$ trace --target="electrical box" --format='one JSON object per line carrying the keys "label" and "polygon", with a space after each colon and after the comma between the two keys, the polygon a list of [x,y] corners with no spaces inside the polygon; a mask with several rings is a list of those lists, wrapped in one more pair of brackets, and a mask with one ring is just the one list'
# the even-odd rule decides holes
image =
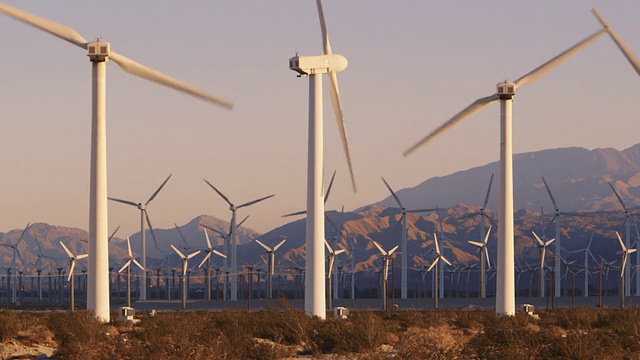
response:
{"label": "electrical box", "polygon": [[349,314],[349,309],[344,307],[335,307],[334,310],[335,317],[338,319],[347,319],[347,318]]}
{"label": "electrical box", "polygon": [[134,319],[135,313],[135,309],[130,307],[120,307],[119,310],[119,316],[120,320],[129,321],[133,321]]}

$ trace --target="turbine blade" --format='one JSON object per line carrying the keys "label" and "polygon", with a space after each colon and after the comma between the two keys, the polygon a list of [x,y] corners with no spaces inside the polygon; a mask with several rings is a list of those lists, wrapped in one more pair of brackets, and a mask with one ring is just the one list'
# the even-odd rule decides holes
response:
{"label": "turbine blade", "polygon": [[232,103],[215,96],[162,73],[156,70],[139,63],[113,51],[110,51],[109,59],[116,63],[118,65],[126,72],[145,79],[168,87],[173,89],[221,106],[228,109],[233,109],[233,104]]}
{"label": "turbine blade", "polygon": [[145,206],[149,204],[158,194],[166,184],[172,176],[172,174],[170,174],[166,179],[159,187],[151,196],[147,201],[145,204]]}
{"label": "turbine blade", "polygon": [[[334,171],[329,184],[327,188],[327,190],[324,196],[324,204],[325,202],[325,205],[328,200],[330,192],[332,188],[333,183],[336,175],[336,171],[334,169]],[[305,212],[306,214],[306,211]]]}
{"label": "turbine blade", "polygon": [[61,240],[60,243],[67,254],[70,258],[73,258],[74,257],[70,250],[67,247]]}
{"label": "turbine blade", "polygon": [[15,244],[16,247],[22,240],[24,236],[30,225],[30,223],[28,223],[26,227],[23,230],[19,238]]}
{"label": "turbine blade", "polygon": [[484,249],[484,252],[486,256],[487,266],[488,269],[490,266],[490,258],[489,256],[488,249]]}
{"label": "turbine blade", "polygon": [[302,215],[307,213],[306,210],[304,210],[296,212],[283,215],[281,216],[284,217],[288,217],[293,216]]}
{"label": "turbine blade", "polygon": [[231,206],[233,206],[233,205],[227,197],[214,186],[209,182],[205,179],[203,180],[220,196]]}
{"label": "turbine blade", "polygon": [[335,71],[330,70],[328,73],[330,82],[330,93],[333,107],[344,151],[349,171],[354,193],[357,192],[357,188],[354,174],[353,165],[348,142],[348,138],[343,113],[340,97],[337,76]]}
{"label": "turbine blade", "polygon": [[534,231],[532,231],[532,233],[537,241],[541,246],[544,246],[544,243]]}
{"label": "turbine blade", "polygon": [[437,256],[427,270],[427,272],[431,271],[432,269],[437,263],[440,258],[440,256]]}
{"label": "turbine blade", "polygon": [[329,262],[329,266],[327,276],[327,278],[330,278],[332,273],[332,271],[334,260],[334,256],[330,256]]}
{"label": "turbine blade", "polygon": [[183,269],[182,274],[183,280],[186,277],[188,264],[185,261],[183,264]]}
{"label": "turbine blade", "polygon": [[175,228],[177,229],[182,240],[185,245],[185,249],[189,247],[185,237],[183,235],[179,227],[174,223]]}
{"label": "turbine blade", "polygon": [[131,259],[130,259],[120,268],[121,269],[117,272],[120,273],[130,265],[131,261]]}
{"label": "turbine blade", "polygon": [[544,177],[542,177],[543,182],[548,193],[554,206],[554,208],[557,212],[558,207],[554,197]]}
{"label": "turbine blade", "polygon": [[81,254],[77,256],[76,255],[76,260],[80,260],[88,257],[88,254]]}
{"label": "turbine blade", "polygon": [[614,193],[618,200],[626,213],[627,209],[624,202],[619,194],[615,189],[611,182],[608,183],[610,187]]}
{"label": "turbine blade", "polygon": [[491,189],[492,185],[493,177],[494,179],[494,174],[492,173],[487,191],[485,199],[483,205],[483,209],[487,209],[486,208],[488,202]]}
{"label": "turbine blade", "polygon": [[332,254],[333,252],[333,251],[331,247],[327,241],[328,240],[324,239],[324,243],[328,251],[328,252]]}
{"label": "turbine blade", "polygon": [[179,255],[181,259],[185,259],[186,258],[184,254],[177,248],[172,244],[171,243],[171,248]]}
{"label": "turbine blade", "polygon": [[202,266],[211,255],[212,252],[208,252],[198,266],[198,268],[201,268]]}
{"label": "turbine blade", "polygon": [[620,277],[623,277],[626,268],[627,258],[627,253],[624,253],[622,257],[622,262],[620,270]]}
{"label": "turbine blade", "polygon": [[129,205],[136,207],[138,207],[139,204],[132,201],[119,199],[117,198],[108,197],[109,200],[113,201],[118,202]]}
{"label": "turbine blade", "polygon": [[382,254],[386,256],[387,255],[388,255],[381,246],[380,244],[373,240],[372,241],[376,247]]}
{"label": "turbine blade", "polygon": [[492,225],[491,227],[490,225],[484,239],[483,240],[484,244],[487,244],[488,240],[489,237],[492,229]]}
{"label": "turbine blade", "polygon": [[596,39],[606,31],[606,29],[601,29],[579,42],[575,45],[536,68],[518,79],[514,83],[517,89],[517,87],[531,83],[537,80],[556,67]]}
{"label": "turbine blade", "polygon": [[145,270],[142,266],[137,260],[133,259],[132,258],[132,262],[142,270],[144,271]]}
{"label": "turbine blade", "polygon": [[549,240],[545,243],[545,246],[547,246],[551,244],[551,243],[555,241],[555,238],[553,238]]}
{"label": "turbine blade", "polygon": [[280,247],[286,242],[286,238],[284,239],[278,244],[273,248],[273,251],[275,251]]}
{"label": "turbine blade", "polygon": [[[41,255],[42,257],[42,250],[39,240],[36,235],[37,234],[32,234],[34,238],[36,241],[38,248],[40,257]],[[636,225],[636,227],[636,233],[638,230]],[[639,235],[638,237],[640,237]]]}
{"label": "turbine blade", "polygon": [[393,197],[398,204],[400,208],[404,208],[399,198],[386,181],[382,176],[381,178],[387,188],[390,192]]}
{"label": "turbine blade", "polygon": [[147,211],[145,210],[144,212],[146,221],[153,239],[156,249],[164,253],[159,247],[153,228],[152,224],[151,224],[149,216]]}
{"label": "turbine blade", "polygon": [[208,249],[212,249],[212,247],[209,236],[208,235],[207,229],[205,228],[203,228],[203,229],[207,243],[207,247]]}
{"label": "turbine blade", "polygon": [[76,261],[72,259],[69,272],[68,276],[67,281],[70,281],[73,275],[74,270],[76,265]]}
{"label": "turbine blade", "polygon": [[483,243],[474,241],[468,240],[468,244],[469,243],[475,246],[482,248],[484,247],[484,244]]}
{"label": "turbine blade", "polygon": [[398,245],[397,245],[394,247],[390,250],[389,250],[387,255],[390,256],[398,249]]}
{"label": "turbine blade", "polygon": [[492,95],[478,99],[440,126],[434,130],[429,134],[404,152],[403,155],[406,157],[422,146],[436,137],[444,133],[444,132],[457,125],[467,118],[483,109],[486,106],[499,99],[497,94],[492,94]]}
{"label": "turbine blade", "polygon": [[248,214],[245,218],[236,225],[236,229],[239,229],[242,224],[251,216],[249,215]]}
{"label": "turbine blade", "polygon": [[254,200],[250,201],[241,205],[236,208],[238,209],[244,207],[246,207],[262,201],[272,197],[276,195],[274,194],[273,194]]}
{"label": "turbine blade", "polygon": [[187,259],[190,259],[197,255],[202,251],[200,250],[198,250],[194,252],[188,255],[187,254]]}
{"label": "turbine blade", "polygon": [[227,258],[227,256],[219,251],[214,249],[213,248],[212,252],[219,256],[224,257],[222,258]]}
{"label": "turbine blade", "polygon": [[0,4],[0,11],[18,20],[40,29],[68,42],[85,49],[87,41],[78,33],[74,30],[65,26],[38,16],[34,15],[22,10],[6,5]]}
{"label": "turbine blade", "polygon": [[345,252],[347,250],[343,249],[340,249],[336,251],[335,250],[334,255],[338,255]]}
{"label": "turbine blade", "polygon": [[440,255],[440,250],[437,238],[437,235],[434,231],[434,242],[436,250],[436,254]]}
{"label": "turbine blade", "polygon": [[275,251],[273,250],[269,247],[267,246],[259,240],[257,239],[254,240],[268,252]]}
{"label": "turbine blade", "polygon": [[203,224],[199,224],[199,225],[216,233],[223,237],[227,235],[223,232],[219,230],[208,226]]}
{"label": "turbine blade", "polygon": [[445,257],[441,255],[442,260],[447,264],[450,266],[452,266],[452,265]]}
{"label": "turbine blade", "polygon": [[127,239],[128,254],[131,259],[133,256],[129,237],[127,237]]}
{"label": "turbine blade", "polygon": [[606,28],[609,35],[613,40],[626,58],[633,67],[640,76],[640,62],[627,47],[615,32],[611,29],[609,25],[603,17],[599,14],[595,8],[591,10],[603,27]]}
{"label": "turbine blade", "polygon": [[332,54],[331,49],[325,20],[321,0],[316,1],[322,34],[323,46],[325,54]]}
{"label": "turbine blade", "polygon": [[109,237],[108,240],[109,241],[113,238],[118,231],[120,227],[121,226],[118,226]]}
{"label": "turbine blade", "polygon": [[616,230],[616,234],[620,244],[623,251],[626,251],[627,249],[619,233]]}

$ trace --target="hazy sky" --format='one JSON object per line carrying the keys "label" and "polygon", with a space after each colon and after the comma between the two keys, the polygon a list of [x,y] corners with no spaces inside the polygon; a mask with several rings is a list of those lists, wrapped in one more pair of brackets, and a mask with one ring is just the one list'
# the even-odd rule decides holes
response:
{"label": "hazy sky", "polygon": [[[148,209],[155,227],[168,228],[204,213],[228,219],[228,206],[201,180],[205,177],[238,204],[275,192],[275,197],[238,213],[252,215],[247,225],[262,233],[286,222],[280,215],[305,208],[306,188],[308,81],[287,68],[292,55],[317,55],[323,50],[314,0],[176,1],[42,1],[26,0],[5,2],[73,28],[86,38],[110,41],[115,51],[237,103],[232,112],[126,74],[115,63],[108,64],[107,107],[109,196],[144,202],[171,172],[174,176]],[[400,153],[475,99],[494,93],[496,82],[519,77],[600,28],[590,9],[596,6],[633,51],[640,56],[640,1],[503,1],[430,1],[324,0],[325,14],[334,52],[347,56],[350,66],[338,76],[359,191],[353,195],[329,99],[325,96],[325,177],[336,168],[338,175],[327,207],[353,209],[388,196],[380,175],[398,189],[415,185],[429,178],[496,161],[499,156],[499,107],[493,105],[405,160]],[[88,229],[91,70],[84,50],[0,14],[0,82],[1,140],[0,231],[8,231],[34,221]],[[523,152],[567,146],[626,148],[638,142],[638,115],[640,111],[640,79],[608,37],[604,36],[539,81],[520,88],[514,102],[514,151]],[[130,206],[113,203],[109,205],[110,230],[121,224],[121,237],[139,231],[139,212]]]}

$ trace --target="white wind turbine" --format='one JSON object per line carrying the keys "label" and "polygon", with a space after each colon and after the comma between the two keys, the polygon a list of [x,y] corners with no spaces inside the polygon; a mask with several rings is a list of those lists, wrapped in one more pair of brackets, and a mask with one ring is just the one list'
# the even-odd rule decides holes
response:
{"label": "white wind turbine", "polygon": [[421,209],[409,210],[404,207],[396,193],[392,189],[385,179],[381,178],[384,183],[399,206],[401,211],[402,232],[401,251],[401,298],[406,300],[407,296],[408,280],[407,275],[408,264],[407,255],[408,252],[407,247],[407,213],[418,213],[435,211],[438,209]]}
{"label": "white wind turbine", "polygon": [[583,296],[588,297],[589,295],[588,278],[590,275],[588,262],[590,256],[596,265],[597,264],[597,260],[591,251],[590,248],[592,242],[595,234],[595,230],[591,236],[586,248],[574,251],[568,252],[566,253],[575,253],[584,251],[584,259],[583,268],[586,269],[585,273],[583,289]]}
{"label": "white wind turbine", "polygon": [[439,281],[438,276],[439,266],[435,266],[440,260],[452,267],[452,265],[441,253],[440,248],[438,242],[437,235],[434,231],[434,236],[435,252],[436,256],[431,264],[427,270],[427,272],[435,267],[433,282],[433,288],[434,308],[438,308],[439,304],[438,303],[439,296],[438,291],[439,293],[438,283]]}
{"label": "white wind turbine", "polygon": [[[616,235],[619,241],[622,250],[618,251],[616,254],[621,256],[621,271],[620,275],[621,279],[621,286],[626,287],[625,281],[622,280],[624,273],[623,269],[628,269],[626,267],[629,254],[637,251],[637,249],[629,248],[625,245],[619,233],[616,230]],[[623,291],[620,291],[621,295],[621,307],[624,307],[625,297],[627,292],[624,288]]]}
{"label": "white wind turbine", "polygon": [[202,267],[205,261],[207,262],[206,277],[206,284],[207,282],[206,289],[207,294],[206,296],[206,300],[211,300],[211,254],[213,253],[226,259],[227,257],[226,255],[213,248],[208,235],[207,228],[203,228],[203,229],[207,243],[207,249],[205,250],[206,254],[201,262],[198,267]]}
{"label": "white wind turbine", "polygon": [[[329,253],[328,258],[329,261],[328,266],[327,278],[329,283],[328,286],[328,293],[327,297],[329,302],[328,307],[329,310],[332,310],[332,300],[333,296],[332,291],[333,287],[332,286],[332,281],[331,277],[333,273],[333,269],[336,256],[346,251],[345,249],[340,249],[334,250],[325,239],[324,243]],[[386,275],[385,278],[386,280]]]}
{"label": "white wind turbine", "polygon": [[181,279],[182,285],[182,310],[186,310],[187,287],[186,276],[187,274],[188,260],[199,254],[202,251],[198,250],[190,254],[185,256],[178,248],[171,244],[172,249],[178,254],[182,261],[182,275]]}
{"label": "white wind turbine", "polygon": [[70,296],[69,294],[70,306],[70,311],[73,312],[75,303],[75,294],[74,292],[75,288],[74,283],[74,279],[73,275],[77,260],[79,260],[88,257],[88,254],[81,254],[76,256],[66,247],[62,241],[59,242],[69,257],[69,270],[68,277],[67,281],[69,282],[69,288]]}
{"label": "white wind turbine", "polygon": [[[631,218],[632,214],[630,212],[627,208],[621,197],[612,184],[609,181],[609,185],[622,207],[624,212],[625,220],[625,247],[627,248],[631,247],[631,228],[630,230],[631,222]],[[624,280],[625,296],[629,296],[631,288],[630,283],[630,270],[626,263],[621,266],[623,266]],[[637,259],[639,265],[640,264],[640,260]]]}
{"label": "white wind turbine", "polygon": [[[492,227],[490,226],[486,234],[485,234],[482,242],[478,242],[470,240],[467,242],[477,247],[479,251],[480,265],[480,297],[485,299],[486,295],[486,268],[491,266],[490,263],[490,259],[488,251],[488,239],[490,235]],[[486,263],[484,262],[486,258]],[[484,222],[484,219],[481,220]],[[481,233],[483,232],[481,229]]]}
{"label": "white wind turbine", "polygon": [[497,267],[496,312],[500,314],[515,315],[515,279],[514,256],[513,193],[512,104],[516,88],[533,82],[537,80],[590,43],[607,30],[603,29],[586,38],[567,50],[514,81],[498,83],[496,93],[479,99],[475,101],[403,153],[406,157],[420,147],[495,101],[500,101],[500,166],[501,170],[500,193],[498,248]]}
{"label": "white wind turbine", "polygon": [[[146,253],[145,221],[145,218],[149,224],[149,227],[151,227],[147,211],[147,207],[151,201],[155,199],[158,194],[170,179],[172,175],[170,174],[162,184],[157,189],[144,204],[142,203],[137,203],[133,201],[120,199],[111,197],[108,197],[109,200],[133,206],[140,210],[140,216],[141,252],[142,268],[146,269],[146,262],[147,258]],[[140,277],[140,300],[146,300],[147,298],[146,292],[147,286],[147,279],[145,271],[143,271]]]}
{"label": "white wind turbine", "polygon": [[[119,269],[118,273],[121,273],[126,267],[127,271],[127,307],[131,307],[131,265],[132,263],[139,267],[144,274],[145,269],[133,256],[129,237],[127,237],[128,258],[124,265]],[[142,287],[142,283],[140,286]]]}
{"label": "white wind turbine", "polygon": [[551,200],[554,207],[554,215],[551,222],[555,223],[555,252],[556,256],[554,265],[556,269],[554,283],[555,281],[555,297],[560,297],[562,292],[561,289],[561,277],[562,279],[561,262],[562,256],[561,252],[562,250],[560,236],[561,236],[560,227],[560,221],[563,216],[583,216],[583,214],[572,212],[561,212],[558,207],[555,199],[544,177],[542,177],[543,182]]}
{"label": "white wind turbine", "polygon": [[[544,274],[545,258],[546,250],[549,245],[556,240],[555,238],[545,241],[539,238],[539,237],[536,233],[532,231],[532,233],[538,243],[534,245],[539,249],[540,253],[540,259],[539,268],[540,272],[539,279],[539,297],[544,298],[545,294],[545,288],[544,284],[545,280]],[[559,270],[556,272],[560,272]]]}
{"label": "white wind turbine", "polygon": [[237,261],[237,245],[238,241],[236,229],[237,229],[236,222],[236,211],[241,208],[249,206],[275,196],[275,194],[270,195],[244,203],[238,206],[234,205],[226,196],[208,181],[205,179],[204,181],[221,197],[229,204],[229,209],[232,213],[229,238],[231,246],[231,270],[229,278],[229,282],[231,283],[231,290],[230,301],[237,301],[238,290],[237,287],[238,286],[237,277],[238,272]]}
{"label": "white wind turbine", "polygon": [[273,283],[272,285],[275,268],[275,251],[284,244],[287,240],[285,236],[281,235],[283,240],[272,248],[266,245],[259,240],[255,239],[256,242],[266,250],[268,257],[267,262],[268,260],[268,273],[267,282],[268,280],[267,289],[268,294],[267,297],[268,299],[272,299]]}
{"label": "white wind turbine", "polygon": [[308,280],[305,284],[305,313],[326,319],[325,285],[324,278],[324,221],[323,217],[324,211],[322,182],[323,162],[323,137],[322,74],[327,73],[329,77],[332,103],[349,169],[354,193],[356,189],[355,181],[344,121],[336,73],[344,70],[349,62],[343,56],[332,53],[324,17],[321,1],[316,0],[322,34],[324,49],[324,54],[316,56],[295,56],[289,60],[289,67],[300,74],[309,77],[309,111],[308,144],[307,199],[306,244],[306,273]]}
{"label": "white wind turbine", "polygon": [[230,109],[234,106],[228,102],[130,59],[111,50],[109,42],[101,41],[87,42],[77,31],[65,26],[7,5],[0,4],[0,11],[12,17],[86,50],[92,65],[92,116],[89,224],[89,268],[87,309],[92,311],[100,321],[108,322],[110,318],[109,276],[107,202],[106,117],[106,62],[111,59],[126,72],[131,74]]}
{"label": "white wind turbine", "polygon": [[17,300],[17,296],[16,277],[17,272],[16,257],[19,259],[24,268],[24,261],[19,251],[18,246],[23,239],[26,232],[30,225],[29,222],[22,232],[18,240],[13,244],[0,244],[0,246],[4,246],[10,248],[12,251],[12,275],[8,276],[8,280],[7,284],[11,286],[11,303],[15,304]]}
{"label": "white wind turbine", "polygon": [[397,245],[390,250],[386,252],[379,243],[373,240],[371,240],[383,256],[383,262],[382,279],[383,289],[382,293],[383,301],[383,310],[388,310],[387,303],[387,289],[388,277],[389,261],[393,253],[397,250],[398,246]]}

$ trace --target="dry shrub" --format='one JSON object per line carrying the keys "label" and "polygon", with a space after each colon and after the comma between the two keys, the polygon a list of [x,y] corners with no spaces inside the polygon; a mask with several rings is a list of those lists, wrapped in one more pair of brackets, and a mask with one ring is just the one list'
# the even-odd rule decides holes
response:
{"label": "dry shrub", "polygon": [[451,359],[459,357],[464,346],[464,341],[461,341],[461,336],[455,337],[453,329],[449,326],[445,325],[440,325],[428,328],[411,327],[400,337],[400,341],[397,345],[398,351],[398,357],[401,359]]}
{"label": "dry shrub", "polygon": [[53,333],[59,345],[56,355],[61,359],[106,359],[123,358],[118,355],[115,343],[110,343],[113,341],[105,330],[106,325],[98,322],[90,312],[81,311],[70,313],[53,313],[48,316],[47,320],[47,324],[49,328]]}
{"label": "dry shrub", "polygon": [[310,334],[310,340],[306,348],[311,352],[316,354],[321,353],[366,353],[370,354],[376,350],[389,338],[388,331],[383,321],[374,311],[359,311],[350,314],[349,319],[343,320],[338,320],[316,321]]}
{"label": "dry shrub", "polygon": [[0,342],[6,342],[16,337],[18,333],[19,329],[19,316],[12,311],[2,311],[0,314]]}
{"label": "dry shrub", "polygon": [[251,313],[252,321],[255,326],[255,336],[261,338],[288,345],[299,345],[307,342],[309,338],[309,334],[313,326],[319,320],[309,317],[302,309],[294,309],[285,301],[280,301],[278,307],[269,307],[265,310],[257,312]]}

